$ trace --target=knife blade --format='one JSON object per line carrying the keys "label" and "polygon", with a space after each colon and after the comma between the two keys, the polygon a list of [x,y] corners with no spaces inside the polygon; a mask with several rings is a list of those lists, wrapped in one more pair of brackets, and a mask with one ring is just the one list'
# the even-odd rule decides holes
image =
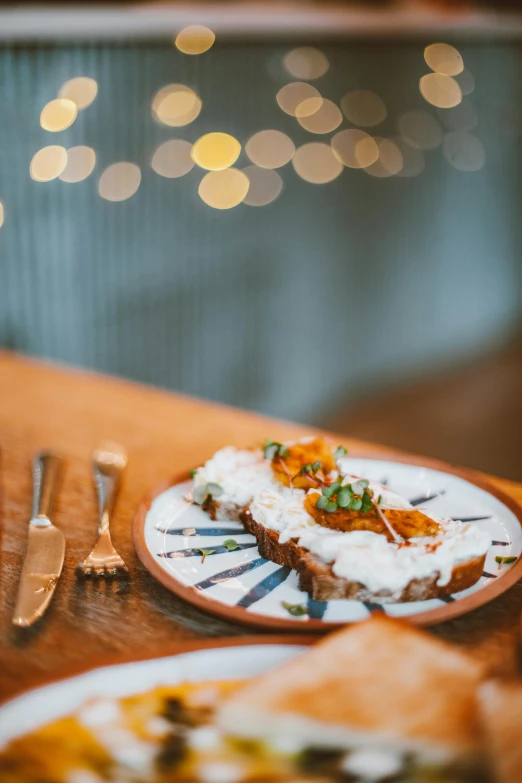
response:
{"label": "knife blade", "polygon": [[46,451],[35,458],[33,470],[34,492],[33,515],[30,521],[27,544],[20,580],[17,599],[12,624],[22,627],[28,627],[43,615],[52,598],[61,573],[64,561],[66,540],[63,532],[52,524],[51,517],[59,483],[63,462],[60,456]]}

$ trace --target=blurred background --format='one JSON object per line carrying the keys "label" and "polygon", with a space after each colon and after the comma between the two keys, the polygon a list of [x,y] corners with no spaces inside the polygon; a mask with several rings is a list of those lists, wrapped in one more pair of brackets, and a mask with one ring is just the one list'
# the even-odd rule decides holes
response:
{"label": "blurred background", "polygon": [[0,5],[0,347],[337,430],[515,478],[522,479],[522,233],[520,216],[522,115],[522,18],[517,3],[344,2],[238,3]]}

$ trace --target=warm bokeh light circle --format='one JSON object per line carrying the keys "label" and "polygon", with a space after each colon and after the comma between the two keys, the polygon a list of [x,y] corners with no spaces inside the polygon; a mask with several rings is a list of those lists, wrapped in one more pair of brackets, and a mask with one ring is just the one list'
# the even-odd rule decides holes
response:
{"label": "warm bokeh light circle", "polygon": [[339,159],[335,156],[329,144],[321,142],[311,142],[298,147],[291,162],[297,174],[304,180],[313,184],[324,184],[332,181],[340,175],[343,169],[343,165]]}
{"label": "warm bokeh light circle", "polygon": [[96,156],[94,151],[91,147],[85,146],[76,146],[67,150],[67,154],[68,158],[66,167],[59,177],[62,181],[70,183],[76,183],[84,180],[93,172],[96,161]]}
{"label": "warm bokeh light circle", "polygon": [[74,122],[78,113],[78,108],[75,102],[71,100],[63,98],[57,98],[47,103],[42,110],[40,117],[40,125],[44,130],[52,132],[60,132],[70,127]]}
{"label": "warm bokeh light circle", "polygon": [[285,134],[277,130],[263,130],[253,135],[247,142],[245,146],[245,151],[250,160],[259,167],[269,169],[274,169],[286,165],[291,159],[295,151],[295,146],[292,140]]}
{"label": "warm bokeh light circle", "polygon": [[179,139],[172,139],[161,144],[155,151],[151,160],[151,168],[160,175],[167,178],[178,178],[183,176],[190,172],[195,164],[191,156],[192,146],[190,142]]}
{"label": "warm bokeh light circle", "polygon": [[135,194],[139,187],[141,180],[141,172],[139,166],[133,163],[125,161],[121,161],[110,165],[105,169],[100,178],[98,186],[99,195],[106,200],[117,202],[126,200]]}
{"label": "warm bokeh light circle", "polygon": [[220,210],[225,210],[230,209],[240,204],[245,198],[248,192],[250,184],[248,177],[245,173],[235,168],[228,168],[226,169],[209,171],[201,181],[198,189],[198,193],[200,197],[207,205]]}
{"label": "warm bokeh light circle", "polygon": [[33,157],[30,164],[30,175],[35,181],[44,182],[50,181],[59,177],[66,168],[68,158],[67,151],[63,146],[54,145],[50,145],[39,150]]}
{"label": "warm bokeh light circle", "polygon": [[92,103],[96,97],[98,90],[98,84],[94,78],[81,76],[73,78],[64,83],[60,89],[58,94],[60,98],[68,99],[74,102],[80,110],[84,109]]}
{"label": "warm bokeh light circle", "polygon": [[211,132],[199,138],[192,147],[191,156],[193,161],[202,168],[212,171],[223,170],[232,166],[239,156],[241,150],[241,146],[238,140],[229,134],[221,132]]}
{"label": "warm bokeh light circle", "polygon": [[178,49],[185,54],[190,55],[199,55],[209,50],[215,42],[215,35],[211,29],[202,25],[190,25],[179,32],[175,39],[175,44]]}
{"label": "warm bokeh light circle", "polygon": [[283,188],[283,181],[278,172],[272,169],[262,168],[255,165],[244,167],[243,172],[247,175],[250,184],[247,194],[244,199],[244,203],[250,206],[265,206],[277,199]]}

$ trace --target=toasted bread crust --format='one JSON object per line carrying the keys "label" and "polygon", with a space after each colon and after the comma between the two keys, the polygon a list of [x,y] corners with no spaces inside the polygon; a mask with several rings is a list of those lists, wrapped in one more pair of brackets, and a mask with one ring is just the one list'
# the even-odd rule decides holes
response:
{"label": "toasted bread crust", "polygon": [[254,520],[249,510],[245,508],[239,517],[246,529],[256,537],[261,556],[274,562],[291,568],[297,571],[299,576],[299,587],[310,595],[313,600],[322,601],[337,599],[345,599],[383,603],[393,603],[419,601],[445,597],[470,587],[476,583],[482,574],[486,555],[454,566],[449,584],[438,586],[439,572],[422,580],[412,579],[399,596],[388,591],[371,592],[361,583],[344,579],[335,575],[330,565],[320,560],[292,540],[280,545],[278,532],[266,528]]}

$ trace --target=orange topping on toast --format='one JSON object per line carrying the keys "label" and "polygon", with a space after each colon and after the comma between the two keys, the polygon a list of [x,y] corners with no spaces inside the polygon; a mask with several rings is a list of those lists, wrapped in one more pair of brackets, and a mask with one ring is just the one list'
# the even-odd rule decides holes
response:
{"label": "orange topping on toast", "polygon": [[[344,532],[363,530],[385,535],[390,542],[394,540],[390,532],[378,512],[375,504],[366,512],[337,507],[334,511],[317,508],[316,503],[321,495],[313,493],[306,496],[304,502],[306,510],[315,520],[319,525]],[[439,525],[434,521],[421,512],[415,509],[381,509],[393,529],[400,537],[406,540],[412,538],[434,536],[439,532]]]}
{"label": "orange topping on toast", "polygon": [[329,473],[336,468],[336,464],[333,453],[332,445],[323,438],[319,437],[312,440],[286,445],[282,454],[276,453],[272,460],[272,468],[277,479],[286,486],[303,489],[308,489],[323,486]]}

